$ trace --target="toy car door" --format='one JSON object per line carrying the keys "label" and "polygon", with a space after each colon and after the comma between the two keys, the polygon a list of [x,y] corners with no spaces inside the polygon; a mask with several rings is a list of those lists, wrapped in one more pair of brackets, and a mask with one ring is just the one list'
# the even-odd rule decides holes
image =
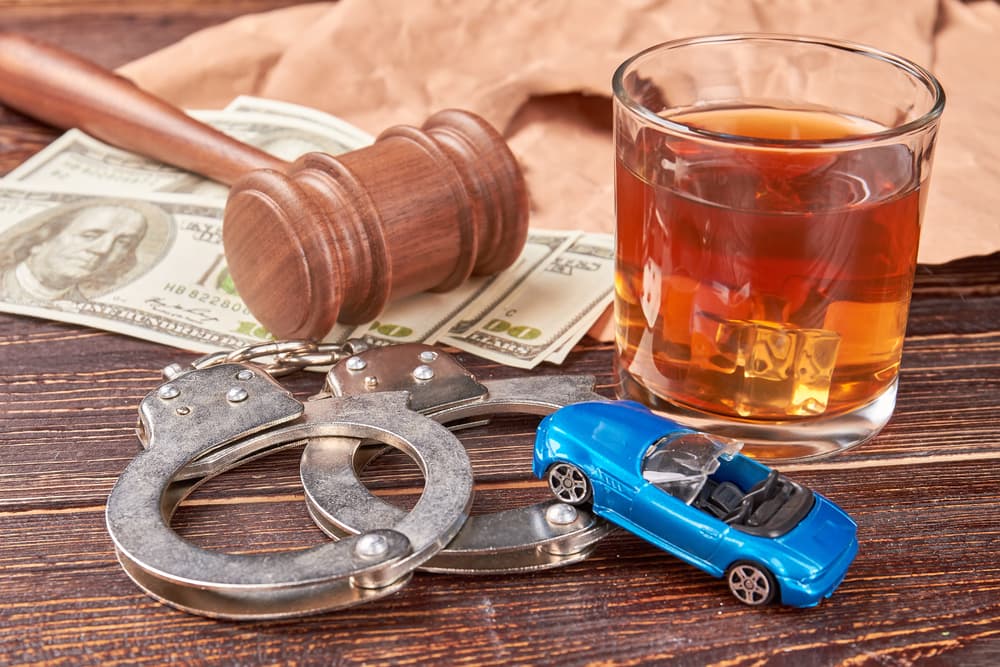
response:
{"label": "toy car door", "polygon": [[697,565],[705,563],[715,551],[727,527],[715,518],[683,502],[651,482],[647,482],[636,496],[631,509],[631,521],[650,536],[655,543],[679,557]]}

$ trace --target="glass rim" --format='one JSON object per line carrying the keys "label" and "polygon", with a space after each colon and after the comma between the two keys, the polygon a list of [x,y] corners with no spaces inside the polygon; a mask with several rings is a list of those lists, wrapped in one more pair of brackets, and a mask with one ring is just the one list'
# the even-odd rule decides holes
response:
{"label": "glass rim", "polygon": [[[903,57],[862,43],[822,37],[776,33],[729,33],[683,38],[659,43],[642,50],[625,60],[615,71],[612,78],[613,97],[627,110],[644,120],[678,134],[723,143],[758,147],[813,149],[825,149],[875,143],[900,137],[929,127],[941,116],[945,103],[945,93],[939,81],[929,70]],[[755,42],[793,42],[837,49],[881,61],[907,73],[922,84],[932,95],[933,102],[928,110],[918,117],[901,125],[877,131],[830,139],[769,139],[714,131],[696,127],[662,117],[636,101],[625,91],[623,82],[626,71],[638,60],[656,51],[665,51],[693,45],[733,42]]]}

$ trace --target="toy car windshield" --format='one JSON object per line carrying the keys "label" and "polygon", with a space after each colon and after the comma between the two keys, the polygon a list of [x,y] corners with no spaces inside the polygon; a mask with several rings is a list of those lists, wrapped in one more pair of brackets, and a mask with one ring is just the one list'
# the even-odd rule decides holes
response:
{"label": "toy car windshield", "polygon": [[644,455],[641,466],[643,478],[687,504],[691,504],[704,485],[708,475],[714,472],[719,466],[719,457],[729,460],[743,448],[743,442],[703,433],[683,432],[665,436],[651,445]]}

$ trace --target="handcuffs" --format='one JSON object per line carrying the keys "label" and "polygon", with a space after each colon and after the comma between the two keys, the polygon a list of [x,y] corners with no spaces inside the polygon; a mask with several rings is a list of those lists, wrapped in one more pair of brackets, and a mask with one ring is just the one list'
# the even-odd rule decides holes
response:
{"label": "handcuffs", "polygon": [[[286,340],[203,357],[186,369],[175,364],[163,370],[167,380],[140,401],[138,435],[143,449],[122,473],[109,496],[106,513],[107,527],[122,567],[137,585],[157,600],[191,613],[226,619],[261,619],[297,616],[356,605],[392,594],[404,586],[415,570],[469,574],[523,572],[559,566],[586,559],[612,527],[586,509],[552,500],[494,514],[470,516],[474,476],[463,444],[443,425],[493,414],[522,413],[545,415],[573,402],[604,399],[593,392],[594,377],[554,376],[480,381],[449,355],[428,345],[412,344],[366,349],[358,340],[333,346]],[[246,462],[305,442],[299,469],[309,512],[318,526],[335,540],[302,551],[239,555],[214,552],[189,543],[170,528],[170,519],[180,502],[204,481]],[[388,445],[413,457],[424,476],[424,490],[409,513],[373,495],[359,480],[358,473]],[[273,378],[291,369],[332,363],[322,391],[304,402],[297,400]],[[251,362],[263,357],[272,360],[268,367]]]}

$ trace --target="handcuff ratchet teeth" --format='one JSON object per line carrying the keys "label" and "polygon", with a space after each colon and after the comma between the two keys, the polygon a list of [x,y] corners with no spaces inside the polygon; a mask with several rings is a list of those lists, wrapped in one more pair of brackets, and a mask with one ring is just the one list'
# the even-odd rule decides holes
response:
{"label": "handcuff ratchet teeth", "polygon": [[[109,496],[106,512],[107,527],[124,570],[139,586],[155,598],[186,611],[219,618],[256,619],[295,616],[349,606],[391,594],[405,584],[413,570],[453,538],[467,519],[472,493],[472,471],[463,446],[446,428],[406,408],[409,397],[403,391],[299,402],[258,367],[227,363],[180,374],[145,397],[140,406],[140,437],[146,448],[126,467]],[[415,459],[425,474],[425,490],[411,512],[394,525],[300,551],[273,554],[239,555],[209,551],[187,542],[168,526],[178,502],[206,479],[260,455],[313,437],[374,439],[401,448]],[[207,470],[201,458],[219,451],[240,452],[219,459]],[[202,465],[200,477],[183,474],[191,462]]]}
{"label": "handcuff ratchet teeth", "polygon": [[[410,397],[409,407],[445,424],[493,414],[521,413],[546,415],[570,403],[605,399],[593,392],[594,378],[586,376],[555,376],[479,381],[452,357],[422,344],[408,344],[366,350],[330,368],[324,390],[332,395],[371,395],[383,390],[406,390]],[[611,531],[611,526],[588,510],[551,500],[526,507],[469,518],[457,536],[443,549],[421,566],[421,570],[450,573],[481,574],[528,571],[549,568],[584,560],[596,547],[597,543]],[[300,471],[309,512],[319,527],[333,537],[360,533],[398,522],[406,512],[370,493],[358,478],[359,471],[381,450],[355,449],[353,458],[346,455],[348,445],[336,438],[311,440],[303,452]]]}

